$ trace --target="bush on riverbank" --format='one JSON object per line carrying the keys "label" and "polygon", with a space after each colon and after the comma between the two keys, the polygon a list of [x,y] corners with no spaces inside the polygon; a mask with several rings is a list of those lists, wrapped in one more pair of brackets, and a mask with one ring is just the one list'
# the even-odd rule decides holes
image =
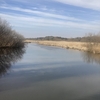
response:
{"label": "bush on riverbank", "polygon": [[87,39],[86,44],[87,50],[90,52],[96,53],[100,53],[100,34],[93,34],[91,33],[87,35]]}
{"label": "bush on riverbank", "polygon": [[24,37],[23,36],[19,34],[14,30],[12,29],[8,22],[0,18],[0,47],[24,47],[24,41],[23,43]]}

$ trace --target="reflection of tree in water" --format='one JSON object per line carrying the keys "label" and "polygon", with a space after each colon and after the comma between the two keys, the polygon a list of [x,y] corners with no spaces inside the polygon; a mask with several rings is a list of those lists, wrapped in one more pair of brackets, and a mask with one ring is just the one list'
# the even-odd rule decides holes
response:
{"label": "reflection of tree in water", "polygon": [[0,76],[1,76],[7,72],[7,71],[11,66],[13,64],[22,58],[22,57],[25,52],[25,48],[4,48],[0,49]]}
{"label": "reflection of tree in water", "polygon": [[95,63],[93,62],[100,64],[100,54],[96,54],[88,52],[83,52],[85,53],[82,53],[83,58],[85,62],[90,63]]}

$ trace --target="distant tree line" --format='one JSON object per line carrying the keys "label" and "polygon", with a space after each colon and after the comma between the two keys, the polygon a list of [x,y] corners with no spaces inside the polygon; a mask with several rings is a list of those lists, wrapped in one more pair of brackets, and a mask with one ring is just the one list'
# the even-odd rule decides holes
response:
{"label": "distant tree line", "polygon": [[87,35],[83,37],[69,38],[58,37],[50,36],[35,38],[26,38],[26,40],[38,40],[45,41],[43,40],[52,41],[66,41],[69,42],[67,41],[71,42],[69,41],[74,42],[84,42],[85,44],[84,45],[87,49],[87,51],[95,53],[100,53],[100,34],[98,34],[88,33]]}
{"label": "distant tree line", "polygon": [[66,38],[53,36],[45,36],[47,37],[43,37],[33,38],[26,38],[26,40],[42,40],[55,41],[67,41],[80,42],[87,42],[89,38],[90,40],[90,37],[88,36],[81,37],[71,38]]}
{"label": "distant tree line", "polygon": [[23,36],[19,34],[14,30],[13,30],[7,21],[0,18],[0,47],[24,47],[24,41],[23,43],[24,37]]}

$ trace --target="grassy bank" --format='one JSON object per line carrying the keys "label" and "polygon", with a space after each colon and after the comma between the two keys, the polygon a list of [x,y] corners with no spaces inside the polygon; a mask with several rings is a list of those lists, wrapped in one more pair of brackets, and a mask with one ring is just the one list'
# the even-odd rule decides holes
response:
{"label": "grassy bank", "polygon": [[30,43],[30,42],[35,43],[42,44],[42,45],[55,46],[65,48],[69,49],[67,48],[71,49],[75,49],[85,51],[87,50],[85,44],[86,43],[80,42],[73,42],[59,41],[39,41],[29,40],[24,41]]}
{"label": "grassy bank", "polygon": [[30,43],[35,43],[43,45],[54,46],[60,47],[68,49],[74,49],[78,50],[91,52],[94,53],[100,53],[100,44],[93,46],[92,47],[90,51],[89,44],[85,42],[74,42],[60,41],[41,41],[37,40],[39,41],[31,40],[25,40],[25,42]]}

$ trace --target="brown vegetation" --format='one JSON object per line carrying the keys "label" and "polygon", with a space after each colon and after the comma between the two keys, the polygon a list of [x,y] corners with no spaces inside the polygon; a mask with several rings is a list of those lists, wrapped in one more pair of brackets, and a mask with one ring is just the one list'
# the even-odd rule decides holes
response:
{"label": "brown vegetation", "polygon": [[12,29],[8,22],[4,20],[3,21],[0,17],[0,47],[23,47],[24,45],[24,41],[23,43],[24,37],[23,36],[19,34],[14,30],[12,30]]}
{"label": "brown vegetation", "polygon": [[39,40],[41,41],[37,40],[38,41],[34,40],[25,40],[25,42],[30,43],[30,42],[35,43],[42,44],[42,45],[55,46],[69,49],[75,49],[85,51],[87,51],[87,49],[85,45],[85,42],[74,42],[60,41],[43,41]]}
{"label": "brown vegetation", "polygon": [[100,53],[100,34],[93,34],[89,33],[88,35],[84,37],[70,38],[66,38],[58,37],[50,36],[35,38],[28,38],[24,41],[27,42],[34,42],[40,44],[52,46],[56,46],[66,48],[75,49],[89,52],[96,53]]}
{"label": "brown vegetation", "polygon": [[99,34],[95,34],[89,33],[87,36],[88,38],[86,42],[86,45],[87,51],[95,53],[100,53],[100,35]]}

